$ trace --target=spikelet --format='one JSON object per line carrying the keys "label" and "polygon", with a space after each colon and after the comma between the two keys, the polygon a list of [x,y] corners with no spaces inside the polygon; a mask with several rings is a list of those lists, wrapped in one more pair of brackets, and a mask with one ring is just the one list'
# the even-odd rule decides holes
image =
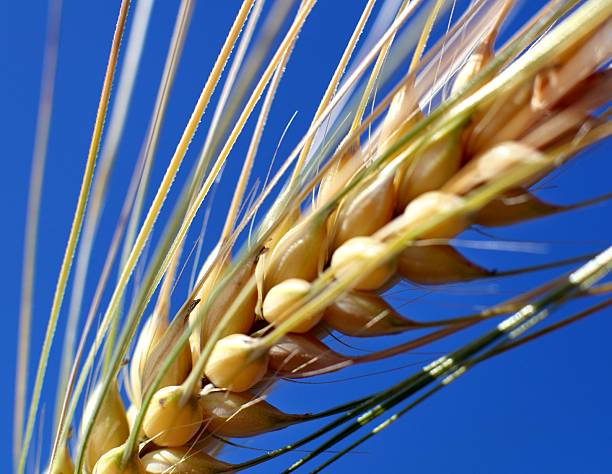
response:
{"label": "spikelet", "polygon": [[539,149],[552,146],[560,141],[573,139],[581,129],[586,130],[598,124],[598,120],[589,116],[592,112],[609,101],[610,90],[612,90],[612,70],[607,70],[594,73],[579,83],[555,106],[554,110],[550,112],[552,116],[548,116],[522,135],[519,140],[526,145]]}
{"label": "spikelet", "polygon": [[130,392],[132,404],[140,404],[142,392],[142,377],[148,356],[153,350],[162,337],[165,328],[162,322],[164,320],[153,313],[146,321],[143,325],[131,358],[129,370],[130,378]]}
{"label": "spikelet", "polygon": [[216,284],[218,284],[222,276],[223,270],[227,265],[225,260],[213,267],[215,259],[218,255],[219,248],[216,246],[204,263],[198,276],[198,281],[206,276],[197,293],[198,305],[190,315],[188,320],[191,331],[189,342],[192,361],[192,366],[195,366],[197,360],[198,360],[203,343],[202,336],[203,335],[204,315],[200,320],[196,316],[204,311],[201,307],[205,304]]}
{"label": "spikelet", "polygon": [[[338,278],[345,274],[355,271],[360,268],[366,263],[372,261],[379,261],[384,251],[384,246],[377,240],[371,237],[356,237],[349,240],[336,249],[332,256],[330,267],[336,277]],[[361,275],[353,286],[358,290],[377,290],[383,287],[395,273],[396,262],[393,260],[384,262],[372,271]]]}
{"label": "spikelet", "polygon": [[450,95],[453,96],[465,88],[476,75],[489,62],[493,55],[493,51],[491,37],[489,36],[485,41],[481,42],[471,54],[466,62],[456,75],[451,90]]}
{"label": "spikelet", "polygon": [[285,234],[290,231],[293,226],[298,220],[300,216],[299,208],[293,208],[280,222],[272,231],[262,251],[258,256],[254,272],[256,287],[257,297],[255,309],[255,315],[260,318],[262,317],[262,306],[265,293],[264,286],[266,273],[271,254],[271,250],[275,247]]}
{"label": "spikelet", "polygon": [[491,272],[471,262],[451,246],[445,245],[425,245],[423,246],[409,246],[402,253],[398,259],[398,275],[414,283],[426,285],[436,285],[456,282],[467,281],[492,275]]}
{"label": "spikelet", "polygon": [[180,448],[162,449],[150,452],[142,457],[142,463],[144,470],[148,474],[212,474],[231,471],[231,465],[218,460],[209,455],[187,447],[178,447]]}
{"label": "spikelet", "polygon": [[338,159],[338,160],[325,175],[322,179],[317,194],[316,205],[318,208],[327,203],[350,179],[363,165],[364,161],[363,152],[356,141],[349,145],[347,149]]}
{"label": "spikelet", "polygon": [[[293,278],[284,281],[271,288],[267,294],[263,303],[263,316],[265,320],[274,325],[278,325],[291,315],[286,312],[309,292],[311,287],[310,283],[301,279]],[[307,332],[319,323],[322,317],[322,313],[318,312],[310,315],[296,326],[292,328],[292,332],[296,332],[300,333]]]}
{"label": "spikelet", "polygon": [[533,219],[544,217],[559,212],[565,207],[548,203],[541,200],[530,192],[523,189],[514,189],[508,191],[492,200],[486,205],[473,215],[473,222],[482,226],[493,227],[507,226]]}
{"label": "spikelet", "polygon": [[547,70],[545,74],[540,74],[540,79],[545,78],[537,96],[533,101],[534,106],[540,109],[548,108],[555,104],[578,84],[586,78],[601,65],[609,61],[612,54],[612,20],[608,19],[595,31],[577,47],[570,50],[556,58],[556,63],[553,68]]}
{"label": "spikelet", "polygon": [[[87,470],[91,472],[99,458],[106,452],[123,444],[129,436],[129,427],[124,406],[119,391],[116,380],[109,385],[108,390],[101,404],[85,448],[84,459],[84,463]],[[92,393],[86,406],[83,412],[82,423],[82,428],[90,421],[93,415],[94,404],[102,390],[102,386],[98,385]]]}
{"label": "spikelet", "polygon": [[[498,106],[494,105],[491,110],[483,119],[483,124],[477,126],[468,146],[472,153],[481,152],[505,141],[519,140],[539,121],[551,114],[551,109],[594,72],[599,65],[605,63],[612,52],[612,21],[608,20],[605,24],[579,47],[557,58],[557,63],[537,74],[532,84],[524,84],[517,92],[513,91],[498,100]],[[498,113],[497,108],[502,109],[504,113]]]}
{"label": "spikelet", "polygon": [[419,232],[418,239],[450,239],[463,231],[469,224],[469,220],[462,209],[464,203],[463,199],[449,192],[431,191],[421,195],[409,203],[403,214],[398,217],[378,232],[375,236],[382,240],[394,235],[417,229],[422,226],[433,216],[447,214],[447,218],[427,230]]}
{"label": "spikelet", "polygon": [[204,424],[207,431],[220,436],[231,437],[248,437],[281,429],[297,422],[308,419],[307,415],[288,414],[279,410],[261,398],[259,398],[248,392],[238,393],[214,391],[203,396],[200,401],[203,410]]}
{"label": "spikelet", "polygon": [[[139,407],[135,404],[131,404],[128,408],[126,414],[130,431],[131,432],[133,430],[135,421],[139,411]],[[142,440],[146,438],[146,436],[141,426],[139,430],[138,439]]]}
{"label": "spikelet", "polygon": [[93,470],[93,474],[146,474],[144,467],[137,455],[135,454],[130,457],[125,465],[122,465],[122,460],[124,452],[124,445],[112,449],[104,454],[97,462]]}
{"label": "spikelet", "polygon": [[299,223],[283,236],[270,252],[265,260],[261,260],[257,263],[265,266],[263,273],[263,291],[264,297],[269,289],[281,282],[290,278],[299,278],[307,281],[311,281],[316,278],[323,267],[327,252],[327,237],[325,220],[305,221]]}
{"label": "spikelet", "polygon": [[269,366],[271,371],[276,375],[284,377],[301,377],[321,369],[327,370],[331,367],[343,367],[352,363],[351,359],[337,353],[332,350],[322,342],[310,335],[306,334],[298,334],[288,333],[279,341],[270,348],[269,353]]}
{"label": "spikelet", "polygon": [[252,351],[257,343],[256,339],[240,334],[234,334],[221,339],[216,343],[207,362],[204,372],[206,376],[215,386],[237,392],[246,391],[260,381],[265,375],[268,363],[267,355],[263,355],[251,361],[249,359],[252,355]]}
{"label": "spikelet", "polygon": [[397,209],[401,211],[413,200],[426,192],[436,190],[443,186],[457,171],[460,167],[462,155],[462,145],[461,136],[463,128],[458,127],[447,135],[438,140],[427,147],[417,155],[413,161],[409,163],[407,169],[399,172],[397,182]]}
{"label": "spikelet", "polygon": [[[253,274],[255,261],[251,259],[242,266],[230,279],[215,299],[211,307],[204,313],[207,299],[210,295],[211,286],[218,283],[220,278],[214,278],[206,281],[197,296],[201,301],[191,314],[189,318],[196,333],[195,322],[200,317],[200,328],[199,337],[191,342],[193,359],[198,359],[200,348],[204,346],[232,303],[247,283]],[[255,319],[255,306],[257,302],[257,296],[256,289],[254,288],[230,320],[220,337],[224,337],[231,334],[240,333],[248,333]],[[211,273],[211,277],[215,277],[217,273]],[[212,281],[212,284],[207,285],[207,281]],[[228,265],[222,265],[225,270]]]}
{"label": "spikelet", "polygon": [[418,107],[418,99],[414,87],[413,81],[410,81],[397,92],[392,99],[391,103],[382,124],[377,138],[378,144],[378,153],[384,153],[390,147],[397,138],[403,135],[419,120],[425,116]]}
{"label": "spikelet", "polygon": [[147,437],[151,439],[159,446],[169,447],[180,446],[187,443],[199,430],[202,420],[202,412],[196,397],[192,396],[183,401],[185,389],[181,386],[169,386],[158,390],[153,397],[143,420],[143,430]]}
{"label": "spikelet", "polygon": [[377,178],[362,191],[355,195],[350,194],[343,200],[337,213],[333,217],[333,241],[332,248],[336,249],[346,241],[354,237],[371,235],[390,221],[393,216],[395,201],[395,190],[393,184],[393,176],[387,176],[382,172]]}
{"label": "spikelet", "polygon": [[517,142],[505,142],[497,145],[486,152],[476,157],[472,160],[464,167],[443,187],[443,191],[459,195],[464,195],[483,185],[488,183],[493,180],[500,177],[517,166],[531,163],[535,164],[540,163],[545,159],[542,154],[533,148]]}
{"label": "spikelet", "polygon": [[499,131],[515,117],[520,109],[528,105],[532,96],[533,88],[533,83],[527,82],[520,85],[513,90],[505,93],[501,93],[490,106],[483,110],[477,110],[472,116],[472,123],[466,141],[465,152],[468,157],[472,157],[481,153],[489,149],[500,141],[499,135]]}
{"label": "spikelet", "polygon": [[354,291],[343,295],[326,308],[324,316],[324,321],[330,328],[349,336],[358,337],[367,337],[394,334],[418,327],[417,323],[405,318],[392,309],[383,298],[374,293]]}
{"label": "spikelet", "polygon": [[[164,315],[155,312],[146,322],[139,337],[130,366],[130,378],[131,394],[133,398],[132,402],[139,407],[142,395],[142,389],[150,383],[149,377],[145,377],[145,369],[149,360],[168,327],[168,322]],[[191,369],[191,355],[189,347],[186,343],[175,360],[165,374],[160,382],[159,387],[171,386],[180,384],[185,380]]]}

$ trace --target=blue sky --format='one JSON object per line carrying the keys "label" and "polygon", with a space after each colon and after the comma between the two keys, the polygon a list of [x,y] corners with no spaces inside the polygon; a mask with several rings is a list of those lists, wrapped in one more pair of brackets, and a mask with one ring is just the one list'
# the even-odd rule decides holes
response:
{"label": "blue sky", "polygon": [[[612,358],[608,337],[612,332],[612,315],[609,310],[481,366],[334,465],[329,472],[536,473],[611,472]],[[32,344],[36,352],[40,348],[80,183],[119,2],[80,2],[64,0],[57,81],[40,222]],[[3,151],[0,193],[5,218],[0,240],[5,255],[1,282],[4,319],[1,380],[13,381],[22,252],[29,173],[37,108],[46,19],[46,1],[8,2],[0,21],[2,107],[0,117]],[[254,176],[264,177],[281,134],[293,113],[298,112],[279,150],[279,158],[287,156],[306,129],[365,2],[320,0],[303,30],[272,109]],[[468,256],[489,267],[510,268],[596,251],[610,244],[612,234],[610,204],[603,204],[507,229],[494,229],[488,238],[470,230],[464,238],[536,242],[538,253],[463,249]],[[96,273],[102,267],[116,218],[151,112],[178,2],[156,2],[133,101],[112,182],[91,267]],[[196,7],[161,138],[151,183],[158,183],[237,9],[238,2],[199,1]],[[316,411],[390,385],[419,367],[399,368],[408,364],[423,364],[484,329],[431,346],[431,354],[411,354],[371,366],[362,366],[320,380],[331,382],[344,377],[384,372],[343,382],[316,384],[281,384],[272,394],[271,401],[283,410],[298,412]],[[561,272],[553,270],[517,278],[436,289],[429,293],[413,288],[403,288],[405,314],[422,320],[466,314],[475,307],[498,301],[517,291],[531,287]],[[609,141],[593,147],[548,181],[540,196],[557,203],[570,203],[609,192],[612,166]],[[232,153],[211,214],[211,236],[203,247],[209,249],[223,222],[225,211],[248,141],[242,139]],[[46,456],[59,351],[52,353],[44,397],[45,423],[42,430],[42,459]],[[13,383],[4,383],[0,436],[3,459],[10,457]],[[311,428],[306,426],[244,442],[253,448],[274,448]],[[213,111],[209,108],[174,189],[181,185],[201,145]],[[290,455],[255,472],[276,472],[296,456]],[[514,15],[509,30],[521,23],[534,7],[526,5]],[[233,450],[223,454],[230,460],[250,458],[255,451]],[[381,342],[357,341],[355,345],[366,350],[381,346]],[[86,302],[92,297],[95,282],[92,277],[87,283]],[[65,305],[57,336],[62,334]],[[185,283],[176,292],[184,297]],[[336,350],[351,350],[336,344]]]}

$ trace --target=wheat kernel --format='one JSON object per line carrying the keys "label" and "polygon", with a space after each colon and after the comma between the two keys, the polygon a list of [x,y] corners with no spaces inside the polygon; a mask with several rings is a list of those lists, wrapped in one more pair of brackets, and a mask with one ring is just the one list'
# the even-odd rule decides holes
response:
{"label": "wheat kernel", "polygon": [[[286,314],[288,309],[294,305],[310,291],[311,284],[304,280],[293,278],[284,281],[271,288],[265,298],[263,304],[263,317],[270,323],[274,325],[278,325],[292,315]],[[318,312],[299,322],[299,324],[291,329],[292,332],[302,333],[307,332],[319,323],[322,317],[322,313]]]}
{"label": "wheat kernel", "polygon": [[225,388],[231,391],[240,392],[248,390],[263,378],[267,370],[268,356],[264,355],[253,360],[249,360],[256,343],[256,339],[240,334],[234,334],[221,339],[216,343],[210,355],[204,372],[207,378],[219,388]]}
{"label": "wheat kernel", "polygon": [[196,433],[201,426],[202,418],[202,412],[196,397],[190,397],[186,403],[181,404],[185,389],[181,386],[169,386],[158,390],[153,397],[145,415],[143,423],[143,430],[147,437],[151,439],[159,446],[169,447],[180,446],[188,442]]}
{"label": "wheat kernel", "polygon": [[140,460],[137,455],[132,456],[124,466],[121,465],[124,451],[124,445],[112,449],[104,454],[97,462],[93,470],[93,474],[147,474]]}
{"label": "wheat kernel", "polygon": [[[381,259],[384,253],[384,245],[378,241],[371,237],[356,237],[349,240],[339,247],[334,253],[331,260],[330,266],[335,276],[339,278],[343,275],[361,268],[364,264],[373,261],[377,261]],[[360,275],[353,286],[358,290],[376,290],[382,287],[391,277],[395,271],[396,264],[394,260],[383,262],[377,267],[369,273]]]}
{"label": "wheat kernel", "polygon": [[333,249],[337,248],[345,242],[354,237],[371,235],[385,225],[392,219],[395,205],[395,192],[392,176],[379,176],[361,192],[355,196],[349,195],[343,201],[334,219],[333,228]]}

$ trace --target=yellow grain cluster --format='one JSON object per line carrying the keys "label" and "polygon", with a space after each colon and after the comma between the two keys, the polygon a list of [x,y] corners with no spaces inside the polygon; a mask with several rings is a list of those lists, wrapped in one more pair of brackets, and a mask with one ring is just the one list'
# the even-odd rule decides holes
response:
{"label": "yellow grain cluster", "polygon": [[[384,336],[424,326],[397,313],[380,294],[402,279],[427,286],[485,278],[493,273],[472,262],[455,250],[449,241],[474,224],[489,226],[508,225],[549,214],[550,209],[529,193],[528,188],[563,163],[548,160],[549,153],[567,146],[591,115],[608,97],[611,73],[596,71],[608,58],[592,45],[609,36],[609,21],[595,33],[510,90],[504,90],[428,142],[408,141],[397,148],[400,139],[427,116],[418,106],[413,82],[408,82],[396,94],[369,143],[348,145],[321,177],[313,208],[301,212],[295,208],[276,228],[256,257],[247,259],[216,294],[215,290],[230,268],[230,257],[211,267],[195,296],[199,302],[179,327],[191,329],[189,344],[184,344],[149,402],[143,407],[143,396],[157,374],[156,365],[171,353],[174,327],[161,314],[154,314],[144,325],[129,361],[131,409],[126,411],[115,382],[106,393],[87,443],[84,461],[86,472],[102,473],[225,472],[232,467],[212,457],[205,441],[212,436],[247,437],[283,428],[309,416],[283,413],[259,397],[280,377],[305,376],[340,369],[359,361],[331,351],[322,340],[330,330],[357,337]],[[450,99],[462,93],[493,56],[490,36],[474,52],[455,77]],[[477,206],[471,205],[473,195],[516,172],[530,167],[539,170],[502,189]],[[325,286],[338,281],[345,282],[346,288],[320,307],[295,318],[296,311],[315,300]],[[124,446],[142,408],[140,451],[127,456]],[[62,450],[51,473],[71,471],[70,454]],[[215,336],[215,331],[234,301],[241,301],[223,330]],[[284,335],[267,348],[264,336],[281,329]],[[389,250],[400,237],[410,235],[399,252]],[[371,171],[376,157],[387,156],[387,161]],[[336,194],[349,185],[348,194],[336,201]],[[89,398],[97,401],[97,390]]]}

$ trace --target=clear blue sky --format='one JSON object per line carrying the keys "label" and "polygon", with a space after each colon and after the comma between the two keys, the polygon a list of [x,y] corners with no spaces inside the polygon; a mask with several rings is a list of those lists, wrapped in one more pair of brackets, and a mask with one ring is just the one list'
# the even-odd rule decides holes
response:
{"label": "clear blue sky", "polygon": [[[328,472],[534,473],[612,473],[612,407],[612,354],[608,337],[612,332],[612,313],[602,313],[533,344],[486,363],[333,466]],[[40,223],[32,345],[39,350],[80,184],[119,1],[85,2],[65,0],[54,108]],[[29,2],[6,2],[0,21],[2,107],[0,111],[0,134],[3,146],[0,190],[4,223],[0,237],[4,257],[1,278],[4,326],[1,345],[2,421],[0,432],[3,459],[10,459],[14,365],[27,189],[38,99],[46,19],[46,1],[36,0]],[[260,150],[261,163],[253,175],[265,177],[269,159],[289,118],[298,112],[279,154],[286,157],[305,130],[365,2],[320,0],[302,33],[278,93]],[[612,241],[611,207],[608,203],[509,229],[496,229],[486,238],[471,230],[465,238],[536,241],[545,246],[545,253],[466,250],[466,254],[491,267],[510,268],[600,250]],[[97,272],[102,266],[117,214],[149,118],[171,31],[177,2],[157,1],[128,122],[113,180],[92,265]],[[152,182],[157,184],[228,29],[238,3],[201,0],[197,5],[162,135]],[[271,401],[288,412],[316,411],[387,386],[414,371],[418,366],[388,371],[410,363],[425,363],[435,356],[422,354],[403,355],[393,360],[320,379],[328,382],[349,376],[383,371],[387,373],[342,382],[312,385],[284,384],[272,393]],[[560,269],[505,281],[489,281],[438,289],[430,293],[408,288],[402,294],[406,314],[421,320],[467,314],[476,306],[492,303],[559,273]],[[540,195],[554,202],[568,203],[610,192],[610,141],[593,148],[552,178]],[[240,140],[230,158],[225,183],[217,192],[215,208],[211,215],[211,230],[219,232],[234,181],[248,142]],[[42,438],[42,458],[46,459],[53,405],[52,390],[60,358],[56,350],[51,360],[43,402],[46,415]],[[303,427],[244,442],[252,447],[269,449],[279,446],[310,427]],[[212,113],[210,109],[191,148],[178,186],[195,158]],[[442,342],[428,350],[436,354],[457,347],[466,336]],[[295,458],[294,454],[255,471],[275,472]],[[233,449],[224,454],[230,460],[250,458],[255,452]],[[530,7],[517,12],[509,28],[523,21]],[[380,347],[378,343],[351,341],[359,348]],[[95,281],[89,279],[85,298],[92,297]],[[336,344],[337,351],[351,350]]]}

